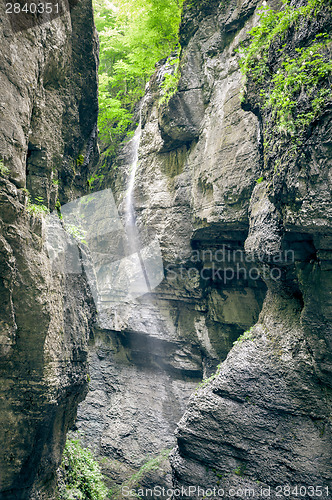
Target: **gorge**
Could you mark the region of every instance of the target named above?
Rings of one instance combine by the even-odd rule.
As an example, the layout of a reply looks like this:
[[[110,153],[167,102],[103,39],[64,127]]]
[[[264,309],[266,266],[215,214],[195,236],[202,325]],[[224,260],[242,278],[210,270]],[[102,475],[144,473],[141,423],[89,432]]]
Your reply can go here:
[[[246,0],[184,1],[179,36],[182,51],[158,62],[133,119],[139,122],[135,135],[120,146],[115,157],[99,154],[96,131],[98,108],[98,43],[91,0],[65,3],[63,15],[15,30],[1,4],[1,56],[0,187],[1,221],[0,296],[1,396],[0,419],[0,500],[58,500],[64,498],[95,498],[73,491],[66,496],[58,490],[60,464],[67,434],[92,451],[102,470],[109,493],[105,498],[148,497],[144,489],[165,488],[165,494],[154,493],[150,498],[305,498],[330,498],[332,489],[331,383],[332,248],[331,165],[331,2],[327,0],[270,1]],[[81,200],[78,222],[47,246],[51,212],[62,215],[59,224],[66,228],[66,214],[74,200]],[[177,83],[168,96],[164,82],[173,76]],[[52,255],[57,250],[62,268],[53,266]],[[92,187],[91,179],[101,179]],[[179,56],[179,69],[173,62]]]

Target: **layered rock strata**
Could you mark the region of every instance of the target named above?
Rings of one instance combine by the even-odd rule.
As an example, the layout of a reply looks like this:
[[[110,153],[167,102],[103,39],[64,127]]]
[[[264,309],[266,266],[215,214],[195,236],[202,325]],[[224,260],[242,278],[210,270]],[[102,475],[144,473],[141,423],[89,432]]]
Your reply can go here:
[[[125,476],[144,462],[146,443],[150,438],[149,452],[156,455],[161,445],[159,435],[169,445],[175,420],[183,405],[183,395],[189,393],[198,375],[211,375],[219,362],[224,361],[213,380],[194,392],[176,431],[177,445],[171,456],[174,487],[185,488],[183,496],[195,498],[205,497],[197,489],[218,488],[220,498],[254,495],[288,496],[287,484],[293,487],[290,498],[296,498],[296,485],[306,498],[330,486],[331,338],[330,331],[331,201],[329,165],[331,161],[330,114],[328,109],[310,126],[299,153],[294,155],[290,138],[273,129],[273,115],[259,104],[260,89],[248,82],[246,100],[241,104],[242,77],[235,49],[247,38],[247,32],[258,23],[260,1],[193,2],[185,8],[181,32],[181,76],[177,91],[165,106],[160,104],[161,86],[165,72],[172,70],[168,62],[159,66],[149,85],[142,109],[142,132],[134,194],[137,223],[145,245],[153,234],[159,238],[166,278],[148,297],[103,311],[101,328],[90,353],[95,373],[88,399],[80,411],[79,427],[83,432],[84,418],[99,421],[85,438],[100,454],[125,465]],[[301,27],[301,34],[291,30],[286,45],[290,55],[299,40],[310,40],[317,32],[330,30],[329,10]],[[109,180],[121,209],[131,162],[125,150]],[[164,409],[171,400],[175,413],[155,407],[157,387]],[[164,387],[171,374],[171,391],[165,394]],[[280,61],[270,60],[272,74]],[[134,385],[127,369],[141,383]],[[233,348],[233,343],[244,331],[248,331]],[[280,8],[280,2],[269,2],[273,8]],[[147,404],[142,412],[142,393]],[[173,390],[177,384],[182,393]]]
[[[263,277],[268,290],[258,322],[246,337],[233,348],[214,380],[192,397],[177,430],[177,446],[171,458],[175,487],[196,486],[190,497],[201,498],[196,487],[215,489],[218,498],[260,496],[267,494],[272,498],[297,498],[300,488],[304,499],[316,495],[328,498],[331,490],[331,322],[330,314],[331,268],[331,197],[329,168],[331,164],[331,113],[328,106],[301,138],[300,147],[294,152],[294,138],[279,132],[270,109],[264,108],[259,96],[261,90],[249,78],[244,108],[258,117],[262,139],[260,152],[261,180],[249,194],[250,203],[248,214],[249,227],[244,244],[247,255],[251,256],[257,267],[268,266],[269,272]],[[206,18],[206,23],[220,23],[218,36],[224,39],[224,48],[214,59],[228,60],[236,42],[256,21],[255,2],[230,2],[228,6],[221,4],[214,19]],[[331,15],[327,5],[327,10],[302,22],[298,31],[291,28],[283,42],[287,52],[268,61],[272,75],[284,57],[293,55],[294,47],[305,46],[320,32],[331,31]],[[204,46],[211,44],[217,35],[199,27],[188,45],[208,38]],[[301,94],[296,105],[298,114],[306,109],[305,95]],[[276,55],[279,47],[279,39],[273,48]],[[195,26],[188,13],[189,28]],[[229,182],[224,176],[220,181],[223,186]],[[234,79],[236,71],[229,78]]]
[[[1,305],[0,320],[1,329],[0,336],[1,409],[0,414],[0,498],[5,500],[52,499],[55,482],[55,471],[59,464],[67,430],[74,420],[78,403],[83,399],[87,386],[87,344],[93,311],[92,301],[84,275],[72,275],[56,272],[53,267],[46,248],[46,209],[35,208],[40,204],[53,210],[57,200],[63,203],[82,194],[85,188],[88,160],[92,160],[96,153],[95,135],[97,112],[97,46],[91,1],[83,1],[76,7],[66,1],[63,16],[15,31],[5,10],[5,3],[1,4],[1,55],[0,188],[1,217],[0,226],[1,269],[0,288]]]

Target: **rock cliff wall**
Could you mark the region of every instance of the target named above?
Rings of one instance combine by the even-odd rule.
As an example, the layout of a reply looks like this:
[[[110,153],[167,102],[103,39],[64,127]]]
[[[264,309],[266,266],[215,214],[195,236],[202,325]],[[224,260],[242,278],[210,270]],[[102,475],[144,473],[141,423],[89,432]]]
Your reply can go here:
[[[215,377],[194,392],[176,431],[177,445],[171,456],[174,486],[222,487],[227,497],[230,488],[251,487],[258,496],[261,486],[271,487],[273,496],[278,485],[330,486],[331,345],[330,301],[331,231],[330,210],[331,116],[329,107],[308,128],[299,151],[294,154],[293,139],[273,126],[273,117],[259,102],[260,89],[248,80],[245,101],[241,104],[242,79],[236,50],[259,19],[257,0],[220,2],[212,1],[187,3],[181,28],[181,76],[177,91],[166,104],[160,105],[161,87],[165,73],[173,70],[168,61],[161,63],[149,84],[142,108],[142,132],[134,193],[137,222],[144,244],[153,233],[158,236],[164,261],[165,279],[148,297],[107,310],[91,350],[92,377],[90,394],[80,409],[78,426],[90,446],[95,446],[100,454],[124,466],[124,476],[144,462],[146,451],[156,455],[162,445],[160,437],[169,447],[176,418],[199,375],[206,377],[223,361]],[[288,34],[287,56],[301,42],[312,39],[319,31],[330,31],[331,14],[327,11]],[[121,210],[131,163],[126,147],[105,183],[112,186]],[[269,60],[271,75],[281,61]],[[163,412],[170,400],[176,411]],[[253,327],[233,348],[233,341]],[[87,431],[87,420],[94,421],[93,430]],[[280,2],[268,2],[273,8],[280,8]],[[163,403],[156,407],[157,393]],[[202,498],[196,492],[189,498]]]
[[[153,292],[135,301],[129,300],[112,307],[98,308],[100,323],[90,347],[91,382],[87,399],[79,406],[77,426],[84,443],[95,449],[103,459],[105,473],[115,482],[123,482],[150,458],[173,446],[175,426],[191,394],[202,379],[211,375],[226,357],[236,339],[257,321],[266,293],[265,283],[256,276],[251,280],[248,276],[251,264],[243,262],[244,244],[248,230],[248,212],[250,197],[261,171],[259,122],[253,113],[242,110],[238,95],[241,84],[236,55],[231,48],[221,61],[215,59],[210,67],[207,60],[211,46],[201,47],[202,41],[194,40],[184,49],[182,75],[178,92],[166,107],[159,106],[160,86],[169,64],[159,66],[149,85],[141,111],[142,133],[139,150],[139,165],[135,181],[134,200],[137,223],[143,247],[157,234],[163,256],[165,279]],[[133,159],[130,144],[123,150],[105,183],[105,187],[112,185],[120,213],[124,210],[127,185]],[[216,30],[213,10],[202,30]],[[234,263],[242,270],[238,279],[232,277]]]
[[[269,80],[256,86],[249,76],[243,108],[259,118],[260,138],[258,157],[248,156],[256,162],[260,172],[259,181],[254,187],[242,161],[240,178],[236,186],[244,184],[248,190],[242,193],[243,216],[248,225],[244,235],[246,252],[261,269],[263,262],[270,270],[264,277],[268,290],[258,322],[246,337],[233,348],[213,381],[193,396],[177,430],[177,447],[171,457],[175,486],[199,486],[220,489],[219,498],[232,498],[232,488],[240,498],[246,498],[249,494],[259,496],[263,486],[271,488],[271,498],[288,496],[287,485],[292,485],[290,498],[296,498],[296,488],[302,485],[305,498],[310,498],[310,486],[325,486],[324,495],[328,497],[327,487],[331,488],[331,328],[330,305],[331,275],[331,185],[330,181],[331,151],[331,110],[328,102],[319,117],[310,124],[302,135],[295,136],[279,130],[272,112],[260,99],[261,91],[268,87]],[[219,64],[224,69],[237,43],[256,20],[258,2],[229,2],[220,4],[213,18],[205,17],[197,28],[188,11],[186,32],[196,30],[188,45],[196,43],[209,48],[208,67]],[[327,2],[324,11],[303,20],[297,27],[289,30],[286,38],[276,39],[268,63],[271,76],[278,71],[286,57],[294,57],[296,47],[306,46],[320,33],[331,32],[331,13]],[[236,179],[233,163],[228,177],[216,164],[221,179],[213,184],[213,191],[224,191],[230,180]],[[226,208],[219,216],[220,223],[228,220],[228,213],[237,215],[238,225],[241,220],[234,205],[224,197]],[[307,110],[305,91],[297,97],[297,115]],[[233,71],[225,77],[222,87],[226,88],[236,79],[237,71],[235,66]],[[220,52],[215,54],[213,48],[218,38],[223,40]],[[203,121],[198,145],[206,128]],[[298,9],[307,2],[292,2]],[[236,154],[243,151],[238,140]],[[246,114],[238,126],[250,119]],[[281,46],[287,49],[278,56]],[[199,162],[205,171],[206,161]]]
[[[148,86],[142,107],[139,161],[134,187],[135,214],[142,247],[157,237],[162,253],[165,278],[156,289],[140,298],[109,305],[100,300],[96,322],[86,275],[62,275],[53,270],[45,248],[45,220],[27,204],[42,202],[51,209],[84,194],[90,163],[96,158],[96,43],[90,2],[70,3],[62,16],[16,32],[5,14],[1,17],[2,39],[2,119],[0,123],[1,199],[1,412],[0,499],[52,499],[55,474],[67,431],[86,392],[88,361],[91,373],[90,391],[79,409],[77,426],[83,441],[104,458],[104,468],[112,485],[122,483],[152,456],[177,445],[171,455],[174,487],[221,488],[220,498],[231,496],[228,489],[249,488],[259,496],[262,487],[271,487],[271,498],[275,497],[277,485],[305,485],[307,498],[311,497],[309,486],[330,487],[331,413],[331,142],[331,115],[329,106],[307,127],[299,145],[290,134],[278,131],[272,114],[259,98],[269,81],[258,86],[248,77],[245,100],[238,99],[243,84],[236,49],[258,22],[259,0],[187,2],[180,33],[182,48],[178,89],[167,103],[161,104],[163,76],[173,68],[169,61],[161,62]],[[111,186],[122,214],[134,153],[131,143],[125,147],[104,182],[105,189]],[[332,27],[329,9],[288,33],[284,53],[292,57],[295,48]],[[158,474],[151,468],[146,484],[171,484],[170,470],[164,460]],[[273,76],[283,60],[277,55],[266,61]],[[308,98],[302,93],[296,102],[299,112],[306,109]],[[216,374],[196,389],[198,382],[214,373],[219,364]],[[97,258],[101,263],[108,250],[106,246]],[[280,2],[270,1],[273,8],[280,8]],[[190,498],[200,498],[199,493],[190,493]],[[276,40],[274,55],[281,48]],[[86,346],[91,329],[89,353]]]
[[[160,106],[160,85],[169,66],[167,62],[159,66],[148,87],[141,111],[142,133],[139,150],[139,166],[135,180],[134,201],[138,227],[144,246],[157,234],[163,256],[165,279],[153,292],[137,300],[124,302],[120,305],[99,310],[100,323],[90,347],[91,383],[87,398],[79,407],[77,428],[83,441],[103,457],[105,473],[115,482],[122,482],[150,457],[173,445],[175,425],[190,395],[202,379],[211,375],[226,357],[236,339],[257,322],[267,288],[260,276],[249,277],[250,263],[244,261],[244,243],[248,233],[248,212],[251,193],[261,172],[261,141],[259,121],[255,115],[242,109],[239,97],[241,78],[236,55],[233,50],[238,40],[225,53],[220,51],[233,36],[217,36],[218,27],[215,17],[216,4],[210,5],[208,19],[202,14],[200,37],[193,39],[193,33],[182,34],[183,56],[179,90],[166,106]],[[112,186],[121,213],[124,209],[127,184],[133,160],[130,143],[122,152],[105,181],[104,187]],[[239,266],[240,272],[238,278],[233,274]],[[197,20],[199,9],[191,14]]]
[[[77,6],[66,3],[63,14],[48,22],[46,18],[27,29],[15,30],[5,10],[5,3],[1,4],[0,38],[1,42],[1,95],[0,148],[1,169],[0,180],[1,229],[0,244],[1,261],[0,286],[0,356],[1,397],[0,424],[0,498],[5,500],[51,498],[54,486],[55,472],[60,460],[67,430],[74,420],[78,403],[84,397],[87,386],[87,343],[92,315],[91,300],[84,275],[65,275],[53,271],[45,246],[45,216],[28,209],[28,195],[33,205],[42,199],[42,204],[53,210],[57,200],[63,203],[81,194],[85,189],[88,159],[92,160],[96,152],[95,135],[97,112],[97,47],[91,2],[83,1]],[[78,162],[80,155],[86,159]]]

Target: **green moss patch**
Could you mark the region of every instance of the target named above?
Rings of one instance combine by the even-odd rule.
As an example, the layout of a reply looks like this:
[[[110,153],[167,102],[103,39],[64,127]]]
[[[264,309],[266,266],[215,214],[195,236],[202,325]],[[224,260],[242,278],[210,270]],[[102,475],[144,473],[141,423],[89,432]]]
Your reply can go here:
[[[279,11],[275,11],[267,7],[261,8],[260,23],[249,32],[250,40],[241,46],[240,52],[241,56],[240,65],[243,74],[257,86],[261,86],[260,97],[263,108],[271,110],[273,118],[279,131],[293,135],[303,132],[310,123],[321,115],[323,111],[332,101],[330,92],[332,71],[331,50],[331,44],[332,40],[326,32],[319,33],[304,46],[296,47],[291,49],[291,55],[286,54],[287,46],[287,37],[291,29],[299,30],[303,26],[303,22],[315,17],[321,12],[331,11],[331,2],[326,0],[309,0],[306,5],[298,8],[291,6],[289,0],[283,0],[283,8]],[[277,54],[277,64],[275,58],[273,52]]]

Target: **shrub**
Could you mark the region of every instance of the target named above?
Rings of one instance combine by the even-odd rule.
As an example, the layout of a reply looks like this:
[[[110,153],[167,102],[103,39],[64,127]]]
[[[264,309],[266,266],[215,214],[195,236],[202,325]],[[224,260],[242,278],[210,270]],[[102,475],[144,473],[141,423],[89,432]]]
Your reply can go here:
[[[159,106],[163,105],[168,103],[172,96],[176,93],[178,89],[178,85],[181,75],[179,66],[180,62],[180,58],[179,56],[169,62],[172,68],[172,72],[165,74],[164,80],[161,86],[162,91],[162,95],[159,101]],[[180,50],[180,48],[177,49]]]
[[[7,175],[9,174],[9,170],[8,167],[5,166],[2,160],[0,160],[0,175],[5,176],[3,175]]]
[[[78,166],[82,166],[84,163],[84,156],[81,154],[77,157],[76,161],[76,165]]]
[[[98,120],[99,136],[109,156],[113,158],[120,144],[131,130],[137,108],[137,104],[144,95],[146,84],[155,70],[155,63],[169,56],[176,48],[179,42],[179,27],[181,19],[182,0],[114,0],[110,3],[105,0],[94,0],[95,19],[100,41],[99,92],[99,116]],[[174,82],[168,81],[167,85],[174,86]]]
[[[44,205],[44,201],[42,197],[36,197],[35,199],[36,203],[33,203],[30,197],[27,204],[27,212],[31,214],[44,215],[49,213],[49,211],[48,207]]]
[[[64,227],[68,234],[69,234],[76,240],[81,243],[83,243],[87,245],[86,236],[87,233],[81,226],[64,222]]]
[[[331,100],[329,79],[332,74],[332,63],[330,59],[329,48],[331,40],[326,33],[320,33],[305,47],[296,47],[291,56],[284,54],[288,43],[283,43],[290,29],[300,27],[300,21],[316,16],[323,9],[331,10],[331,3],[326,0],[308,0],[307,4],[301,7],[293,7],[288,0],[283,0],[283,7],[279,12],[267,7],[261,8],[260,24],[249,31],[250,38],[249,43],[245,42],[239,51],[241,55],[240,66],[245,77],[251,79],[253,83],[261,87],[260,96],[264,108],[270,108],[279,132],[285,132],[293,135],[297,132],[302,132],[312,121],[318,117]],[[271,75],[269,63],[272,43],[273,49],[279,56],[279,63]],[[298,113],[298,99],[301,94],[307,96],[307,103],[305,109]],[[277,51],[275,42],[281,47]]]
[[[332,62],[328,57],[328,53],[324,54],[328,45],[331,41],[327,34],[319,34],[310,46],[296,49],[297,54],[295,58],[287,57],[283,62],[281,67],[272,78],[272,85],[269,93],[262,93],[265,100],[265,107],[269,107],[272,109],[280,130],[286,131],[290,133],[303,129],[307,126],[316,118],[331,99],[331,90],[329,86],[323,86],[324,82],[328,83],[328,78],[332,73]],[[300,113],[296,113],[297,109],[297,98],[303,91],[311,100],[311,104],[310,109]]]
[[[59,487],[59,500],[69,500],[74,498],[84,500],[105,500],[108,491],[104,483],[104,479],[98,463],[93,456],[91,451],[81,446],[79,440],[71,440],[67,439],[60,471],[64,483]]]
[[[238,338],[233,344],[234,345],[238,345],[242,343],[247,340],[253,340],[253,336],[252,331],[253,327],[252,327],[247,331],[245,332],[240,336]]]

